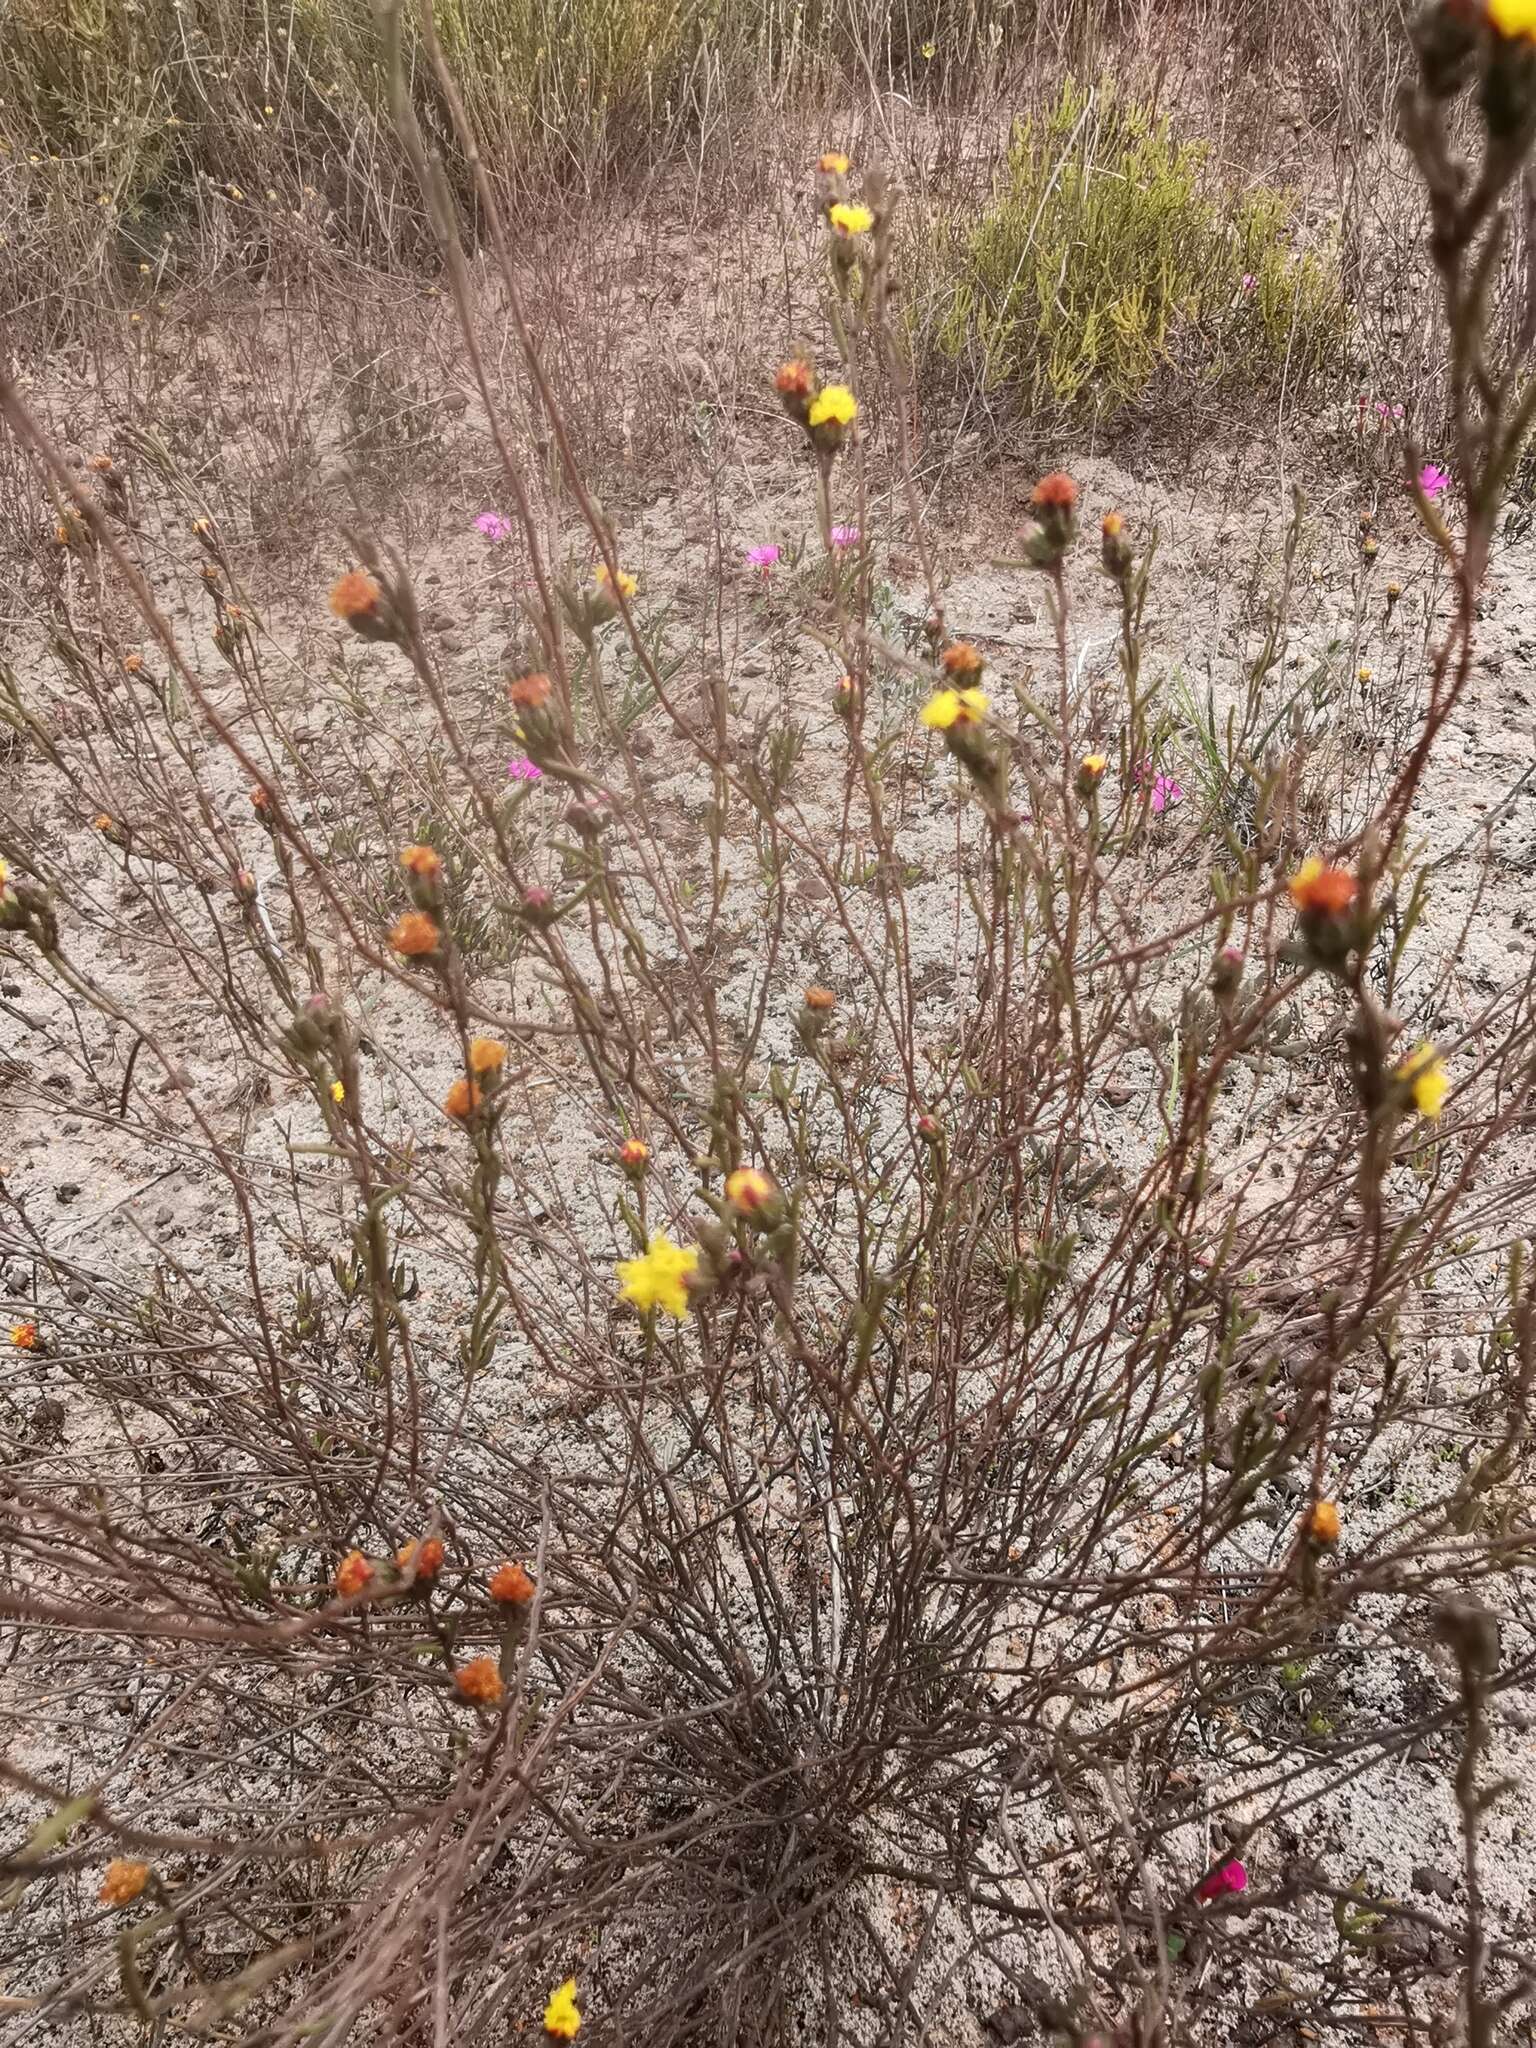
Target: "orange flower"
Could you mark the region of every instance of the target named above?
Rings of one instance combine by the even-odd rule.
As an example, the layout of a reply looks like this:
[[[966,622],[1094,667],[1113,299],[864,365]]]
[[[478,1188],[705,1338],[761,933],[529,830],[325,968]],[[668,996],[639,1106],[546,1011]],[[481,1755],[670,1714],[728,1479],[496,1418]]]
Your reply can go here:
[[[407,957],[425,956],[437,952],[441,942],[441,933],[435,921],[423,912],[413,911],[402,914],[388,935],[391,949]]]
[[[445,1557],[445,1547],[441,1540],[434,1537],[408,1543],[397,1552],[396,1563],[402,1572],[413,1575],[418,1583],[428,1583],[435,1579],[442,1567]]]
[[[837,998],[834,992],[821,985],[811,985],[804,991],[804,1001],[807,1008],[817,1012],[827,1012],[836,1006]]]
[[[1337,1505],[1330,1501],[1318,1501],[1311,1506],[1306,1519],[1305,1532],[1309,1539],[1320,1546],[1331,1547],[1339,1541],[1341,1526],[1340,1514]]]
[[[105,453],[101,453],[92,456],[89,460],[88,466],[93,473],[104,474],[111,472],[114,466],[112,455]]]
[[[400,849],[399,860],[400,866],[411,874],[419,878],[431,880],[440,876],[443,865],[441,857],[430,845],[412,844]]]
[[[533,1600],[536,1590],[535,1582],[521,1563],[503,1563],[492,1575],[488,1583],[490,1598],[499,1604],[514,1606],[525,1606]]]
[[[536,671],[523,674],[514,679],[509,688],[509,699],[515,707],[526,710],[539,709],[547,703],[552,691],[552,685],[548,674]]]
[[[145,1889],[150,1873],[149,1864],[128,1859],[114,1858],[108,1863],[98,1895],[102,1903],[114,1908],[128,1905],[138,1898]]]
[[[33,1351],[41,1348],[40,1332],[35,1322],[17,1323],[11,1327],[9,1335],[11,1345],[18,1350]]]
[[[102,813],[96,815],[93,819],[93,827],[100,832],[107,833],[113,829],[114,822],[110,814]]]
[[[1066,472],[1056,471],[1047,474],[1038,481],[1031,495],[1031,503],[1037,509],[1052,509],[1069,513],[1075,506],[1078,496],[1077,485]]]
[[[131,652],[123,658],[122,666],[124,671],[131,675],[139,674],[143,668],[143,657],[136,652]]]
[[[952,644],[944,650],[941,660],[941,664],[946,674],[955,679],[970,679],[980,675],[984,667],[984,659],[972,644],[961,641]]]
[[[270,811],[271,803],[270,793],[265,787],[258,785],[251,790],[249,800],[254,811],[260,816]]]
[[[849,159],[844,153],[836,151],[826,151],[818,159],[817,168],[821,173],[834,176],[845,176],[850,168]]]
[[[461,1077],[452,1084],[443,1102],[443,1109],[448,1116],[458,1120],[465,1120],[482,1102],[482,1092],[471,1080]]]
[[[631,1138],[621,1145],[618,1156],[621,1165],[628,1173],[638,1173],[642,1171],[651,1157],[650,1147],[638,1138]]]
[[[347,622],[377,617],[383,591],[374,578],[358,568],[343,574],[332,587],[329,601],[332,614]]]
[[[503,1696],[504,1688],[496,1660],[488,1655],[475,1658],[455,1671],[455,1688],[461,1699],[476,1705],[491,1706],[499,1703]]]
[[[755,1215],[777,1203],[780,1198],[778,1189],[771,1177],[755,1168],[743,1167],[733,1170],[725,1179],[725,1196],[731,1207],[744,1216]]]
[[[809,397],[814,386],[814,373],[809,362],[802,358],[795,358],[782,363],[775,376],[775,388],[781,397],[801,399]]]
[[[499,1041],[485,1037],[476,1037],[470,1041],[468,1052],[468,1064],[472,1073],[481,1076],[499,1072],[507,1056],[507,1047]]]
[[[371,1582],[373,1575],[373,1566],[360,1550],[353,1549],[335,1572],[334,1585],[338,1595],[345,1598],[351,1598],[362,1592]]]
[[[1351,907],[1358,892],[1358,879],[1346,869],[1325,866],[1317,856],[1310,857],[1290,880],[1288,886],[1293,903],[1299,911],[1323,917],[1339,917]]]

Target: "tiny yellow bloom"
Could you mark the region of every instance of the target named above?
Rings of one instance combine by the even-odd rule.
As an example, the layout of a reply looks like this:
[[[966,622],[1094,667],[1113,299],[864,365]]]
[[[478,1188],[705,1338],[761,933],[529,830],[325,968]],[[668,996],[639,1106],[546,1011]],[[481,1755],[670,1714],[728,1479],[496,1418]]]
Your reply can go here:
[[[1487,16],[1494,28],[1505,37],[1536,37],[1536,0],[1487,0]]]
[[[830,385],[822,389],[810,404],[807,419],[808,425],[813,428],[831,422],[844,426],[851,424],[858,411],[857,402],[846,386]]]
[[[831,206],[828,212],[828,218],[834,230],[841,234],[850,236],[867,233],[874,225],[874,216],[868,208],[858,204],[837,203]]]
[[[330,1093],[332,1101],[339,1106],[345,1101],[346,1094],[345,1085],[340,1079],[335,1079],[330,1086]]]
[[[1448,1074],[1434,1046],[1426,1043],[1397,1069],[1398,1078],[1410,1088],[1415,1106],[1421,1115],[1432,1120],[1439,1118],[1450,1087]]]
[[[232,183],[227,186],[228,197],[236,201],[242,201],[245,195],[242,189]]]
[[[947,731],[955,727],[976,723],[985,715],[989,704],[988,696],[978,688],[968,688],[963,690],[943,689],[936,692],[923,707],[920,713],[920,722],[930,729]]]
[[[582,2016],[576,2004],[576,1979],[571,1978],[562,1983],[551,1996],[546,2005],[543,2022],[546,2033],[555,2038],[568,2040],[574,2039],[582,2024]]]
[[[1084,757],[1080,770],[1086,775],[1096,779],[1102,776],[1107,768],[1107,757],[1102,754],[1096,753]]]
[[[687,1280],[697,1269],[700,1255],[694,1246],[678,1247],[662,1232],[652,1236],[644,1256],[616,1263],[621,1297],[645,1314],[658,1309],[679,1320],[688,1312]]]
[[[594,573],[594,581],[602,590],[609,591],[616,587],[619,593],[626,599],[634,596],[638,588],[637,579],[626,571],[620,570],[616,580],[610,575],[607,563],[599,563]]]
[[[921,45],[921,54],[925,61],[932,61],[936,54],[936,46],[931,40]]]
[[[1357,672],[1357,681],[1363,685],[1369,685],[1374,679],[1374,670],[1368,665],[1361,664]]]

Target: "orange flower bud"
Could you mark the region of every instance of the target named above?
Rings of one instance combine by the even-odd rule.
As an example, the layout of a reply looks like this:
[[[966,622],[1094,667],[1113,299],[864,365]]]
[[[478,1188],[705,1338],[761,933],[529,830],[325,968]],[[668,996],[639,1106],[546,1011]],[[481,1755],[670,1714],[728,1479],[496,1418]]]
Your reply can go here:
[[[335,1589],[338,1595],[345,1598],[355,1597],[369,1585],[373,1577],[373,1566],[360,1550],[353,1549],[337,1569],[334,1580]]]
[[[548,701],[552,692],[552,685],[549,676],[542,672],[531,672],[516,677],[509,687],[509,697],[512,704],[519,709],[532,710],[542,708]]]
[[[411,844],[401,849],[399,856],[400,866],[409,873],[421,879],[432,880],[440,876],[443,866],[442,858],[432,846],[421,844]]]
[[[638,1138],[631,1138],[623,1143],[618,1154],[619,1162],[626,1172],[634,1175],[643,1171],[651,1155],[650,1147]]]
[[[389,934],[389,943],[393,950],[407,957],[425,956],[438,952],[441,941],[441,933],[435,921],[425,913],[413,911],[402,914]]]
[[[365,571],[358,569],[343,574],[332,587],[329,601],[332,614],[348,623],[375,619],[378,615],[383,593],[378,583]]]
[[[465,1120],[481,1105],[482,1092],[471,1080],[461,1077],[452,1084],[443,1102],[443,1109],[447,1115],[457,1120]]]
[[[108,1863],[98,1895],[103,1904],[116,1908],[127,1906],[137,1899],[145,1889],[150,1873],[149,1864],[128,1859],[114,1858]]]
[[[505,1691],[496,1660],[489,1656],[480,1656],[456,1670],[454,1681],[455,1688],[460,1698],[469,1703],[481,1706],[492,1706],[500,1702]]]
[[[418,1583],[429,1583],[436,1578],[445,1560],[445,1547],[440,1539],[433,1537],[407,1543],[397,1553],[396,1564],[403,1573],[412,1574]]]
[[[473,1074],[482,1076],[499,1072],[507,1057],[507,1047],[499,1041],[485,1037],[476,1037],[470,1041],[468,1052],[468,1064]]]
[[[836,1006],[837,998],[834,992],[820,985],[811,985],[804,991],[804,1001],[807,1008],[817,1012],[828,1012]]]
[[[492,1575],[488,1583],[489,1596],[500,1605],[525,1606],[533,1600],[536,1590],[535,1582],[521,1563],[503,1563]]]

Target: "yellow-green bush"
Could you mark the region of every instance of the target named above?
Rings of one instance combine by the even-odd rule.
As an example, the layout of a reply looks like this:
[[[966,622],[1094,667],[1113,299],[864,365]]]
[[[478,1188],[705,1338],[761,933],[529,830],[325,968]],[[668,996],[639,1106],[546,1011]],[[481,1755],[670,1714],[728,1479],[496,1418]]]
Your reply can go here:
[[[1090,92],[1068,80],[1053,107],[1017,123],[1000,183],[979,220],[937,214],[918,228],[912,257],[921,282],[916,317],[923,343],[967,368],[987,390],[1007,389],[1030,409],[1117,408],[1141,395],[1159,369],[1176,355],[1207,372],[1261,381],[1285,363],[1294,382],[1336,358],[1348,334],[1348,317],[1331,251],[1294,252],[1287,195],[1261,185],[1236,193],[1212,185],[1205,145],[1176,137],[1169,123],[1105,84]]]

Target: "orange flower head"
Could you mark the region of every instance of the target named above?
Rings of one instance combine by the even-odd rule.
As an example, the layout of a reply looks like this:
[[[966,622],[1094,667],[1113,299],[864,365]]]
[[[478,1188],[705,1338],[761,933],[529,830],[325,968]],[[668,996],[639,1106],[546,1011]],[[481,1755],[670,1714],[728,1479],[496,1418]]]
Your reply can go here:
[[[811,985],[804,991],[804,1001],[807,1008],[814,1012],[827,1013],[836,1006],[837,998],[833,991],[821,985]]]
[[[114,821],[110,814],[102,813],[96,815],[93,819],[93,828],[105,834],[113,829]]]
[[[380,586],[372,576],[359,568],[343,574],[332,587],[329,600],[331,612],[337,617],[350,623],[358,619],[372,619],[377,616],[383,594]]]
[[[1075,509],[1078,496],[1077,486],[1069,475],[1061,471],[1055,471],[1047,474],[1038,481],[1031,495],[1031,504],[1038,510],[1053,510],[1065,513]]]
[[[1103,515],[1101,526],[1102,535],[1106,540],[1113,541],[1122,537],[1124,530],[1124,518],[1118,511],[1111,510]]]
[[[468,1079],[461,1077],[452,1084],[443,1102],[444,1112],[450,1117],[461,1121],[466,1119],[481,1105],[482,1093],[478,1086]]]
[[[536,1590],[535,1582],[522,1564],[508,1562],[498,1567],[489,1580],[488,1588],[491,1599],[499,1604],[511,1606],[526,1606],[533,1600]]]
[[[445,1560],[445,1547],[440,1539],[433,1537],[419,1541],[408,1542],[397,1553],[396,1564],[403,1573],[412,1574],[418,1583],[428,1583],[435,1580]]]
[[[105,453],[100,453],[91,457],[88,466],[92,472],[99,474],[106,474],[112,471],[114,467],[112,455]]]
[[[253,810],[260,816],[270,811],[271,805],[271,799],[269,791],[263,786],[258,785],[251,790],[249,799]]]
[[[455,1689],[461,1699],[476,1706],[494,1706],[503,1698],[504,1688],[496,1660],[487,1655],[475,1658],[458,1669],[454,1679]]]
[[[818,159],[817,168],[819,172],[831,176],[846,176],[850,167],[850,161],[846,154],[836,151],[825,151]]]
[[[441,943],[441,933],[435,921],[424,912],[412,911],[403,914],[396,922],[388,936],[391,949],[407,957],[419,957],[437,953]]]
[[[419,879],[435,880],[441,875],[443,866],[442,858],[432,846],[421,844],[410,844],[401,849],[399,856],[400,867]]]
[[[552,685],[549,676],[543,672],[535,671],[520,675],[513,680],[509,687],[509,697],[512,704],[521,710],[533,710],[541,708],[547,703],[552,692]]]
[[[373,1566],[361,1551],[354,1549],[346,1557],[336,1571],[334,1585],[338,1595],[345,1598],[352,1598],[361,1593],[371,1582],[373,1575]]]
[[[468,1064],[472,1073],[479,1076],[498,1073],[507,1058],[507,1047],[500,1041],[485,1037],[476,1037],[470,1041],[468,1052]]]
[[[639,1173],[645,1168],[651,1155],[650,1147],[643,1141],[637,1138],[631,1138],[621,1145],[618,1156],[621,1165],[628,1173]]]
[[[795,358],[782,363],[775,375],[775,388],[781,397],[801,399],[809,399],[814,385],[814,373],[809,362],[802,358]]]
[[[975,647],[967,642],[961,641],[952,644],[944,650],[940,663],[948,677],[962,680],[973,679],[981,674],[985,664],[983,658]]]
[[[107,1866],[98,1895],[101,1903],[114,1908],[121,1908],[134,1902],[144,1890],[151,1872],[147,1863],[121,1858],[113,1858]]]
[[[12,1325],[9,1335],[11,1345],[18,1350],[35,1351],[41,1348],[41,1339],[38,1325],[34,1322],[26,1322]]]
[[[1337,1505],[1331,1501],[1318,1501],[1310,1507],[1306,1521],[1306,1535],[1316,1544],[1326,1547],[1333,1547],[1339,1540],[1342,1525]]]
[[[1327,866],[1317,856],[1308,859],[1288,883],[1289,893],[1296,908],[1305,914],[1328,918],[1340,917],[1349,910],[1358,893],[1357,877],[1346,869]]]
[[[141,672],[144,665],[142,656],[136,652],[131,652],[123,658],[122,667],[127,674],[135,675]]]
[[[770,1176],[755,1168],[741,1167],[733,1171],[725,1178],[725,1198],[737,1213],[744,1216],[754,1216],[776,1204],[779,1199],[779,1190]]]

